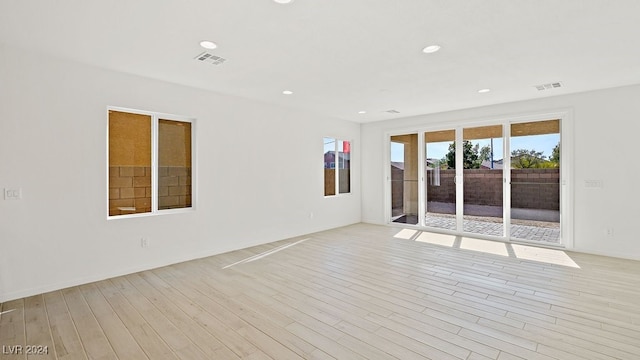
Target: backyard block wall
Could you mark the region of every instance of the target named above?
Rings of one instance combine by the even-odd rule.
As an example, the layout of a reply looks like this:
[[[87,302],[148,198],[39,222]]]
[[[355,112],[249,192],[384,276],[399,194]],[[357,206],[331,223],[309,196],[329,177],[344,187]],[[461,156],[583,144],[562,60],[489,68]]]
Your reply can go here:
[[[109,216],[149,212],[151,211],[151,171],[150,167],[138,166],[118,166],[109,168]]]
[[[559,169],[511,169],[512,186],[511,191],[511,207],[518,208],[559,210]],[[502,179],[502,170],[480,169],[467,169],[464,173],[464,202],[468,204],[498,206],[503,206]],[[446,170],[440,170],[440,186],[432,186],[431,173],[429,169],[427,173],[429,201],[455,203],[455,185],[454,180],[455,172],[454,168]],[[520,182],[526,184],[516,184]]]
[[[151,167],[135,166],[109,167],[109,216],[151,212]],[[192,206],[191,167],[158,167],[158,209],[184,208]]]
[[[511,169],[512,207],[517,208],[545,209],[550,210],[559,210],[560,206],[559,202],[560,198],[560,174],[559,169]],[[520,182],[525,184],[517,184]]]
[[[159,171],[158,178],[158,209],[184,208],[192,206],[192,195],[191,168],[183,166],[160,166],[158,170]]]
[[[391,166],[391,179],[392,205],[392,209],[402,209],[403,205],[404,183],[404,170]]]

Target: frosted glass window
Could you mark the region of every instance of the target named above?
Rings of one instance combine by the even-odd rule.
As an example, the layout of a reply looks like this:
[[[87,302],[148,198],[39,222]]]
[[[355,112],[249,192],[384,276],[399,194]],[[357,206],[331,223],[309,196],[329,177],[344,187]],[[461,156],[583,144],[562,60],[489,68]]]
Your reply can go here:
[[[193,170],[192,154],[193,120],[184,120],[153,113],[140,113],[110,109],[108,121],[108,217],[120,217],[124,215],[151,214],[174,209],[193,208]]]

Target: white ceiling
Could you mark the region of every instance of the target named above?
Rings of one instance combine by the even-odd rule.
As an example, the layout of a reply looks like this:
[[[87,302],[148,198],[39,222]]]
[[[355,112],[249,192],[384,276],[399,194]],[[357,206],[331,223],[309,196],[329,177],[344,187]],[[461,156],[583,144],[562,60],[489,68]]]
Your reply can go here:
[[[280,5],[271,0],[57,0],[0,0],[0,42],[115,70],[309,111],[358,122],[367,122],[640,83],[640,0],[297,0],[288,5]],[[220,46],[211,52],[228,60],[218,67],[192,59],[204,50],[198,44],[203,39],[215,41]],[[533,86],[558,81],[564,83],[561,89],[538,91]],[[441,44],[441,51],[429,56],[420,51],[429,44]],[[492,88],[490,93],[478,94],[480,88]],[[284,89],[295,91],[293,95],[281,95]],[[391,109],[398,110],[399,115],[384,112]]]

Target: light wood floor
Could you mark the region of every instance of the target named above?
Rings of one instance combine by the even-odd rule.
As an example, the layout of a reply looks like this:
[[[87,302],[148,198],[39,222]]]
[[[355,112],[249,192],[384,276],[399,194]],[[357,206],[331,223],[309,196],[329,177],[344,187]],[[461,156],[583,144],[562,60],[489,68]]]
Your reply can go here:
[[[302,237],[3,303],[0,308],[0,343],[3,347],[2,359],[24,359],[28,356],[7,354],[18,345],[48,346],[48,355],[31,356],[27,359],[302,359],[640,359],[640,263],[604,257],[536,249],[405,231],[396,228],[359,224]]]

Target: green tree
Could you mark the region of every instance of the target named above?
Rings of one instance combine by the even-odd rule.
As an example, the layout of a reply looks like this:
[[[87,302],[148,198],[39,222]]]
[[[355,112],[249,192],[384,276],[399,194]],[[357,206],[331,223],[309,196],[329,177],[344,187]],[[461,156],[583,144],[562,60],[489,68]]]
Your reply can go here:
[[[477,144],[474,146],[470,141],[466,140],[463,143],[463,169],[475,169],[479,168],[482,161],[479,158],[478,153],[479,149],[479,145]],[[455,167],[455,150],[456,146],[455,141],[449,145],[449,152],[445,155],[445,159],[448,167],[454,169]]]
[[[559,143],[553,148],[552,153],[551,157],[550,155],[549,161],[556,164],[556,168],[560,162],[560,143]]]
[[[542,152],[538,152],[534,150],[518,149],[517,150],[513,150],[511,154],[512,158],[511,162],[513,168],[539,168],[546,167],[544,163],[548,162]]]
[[[479,156],[479,160],[483,161],[488,160],[490,160],[491,156],[491,146],[487,145],[485,145],[480,149]]]

